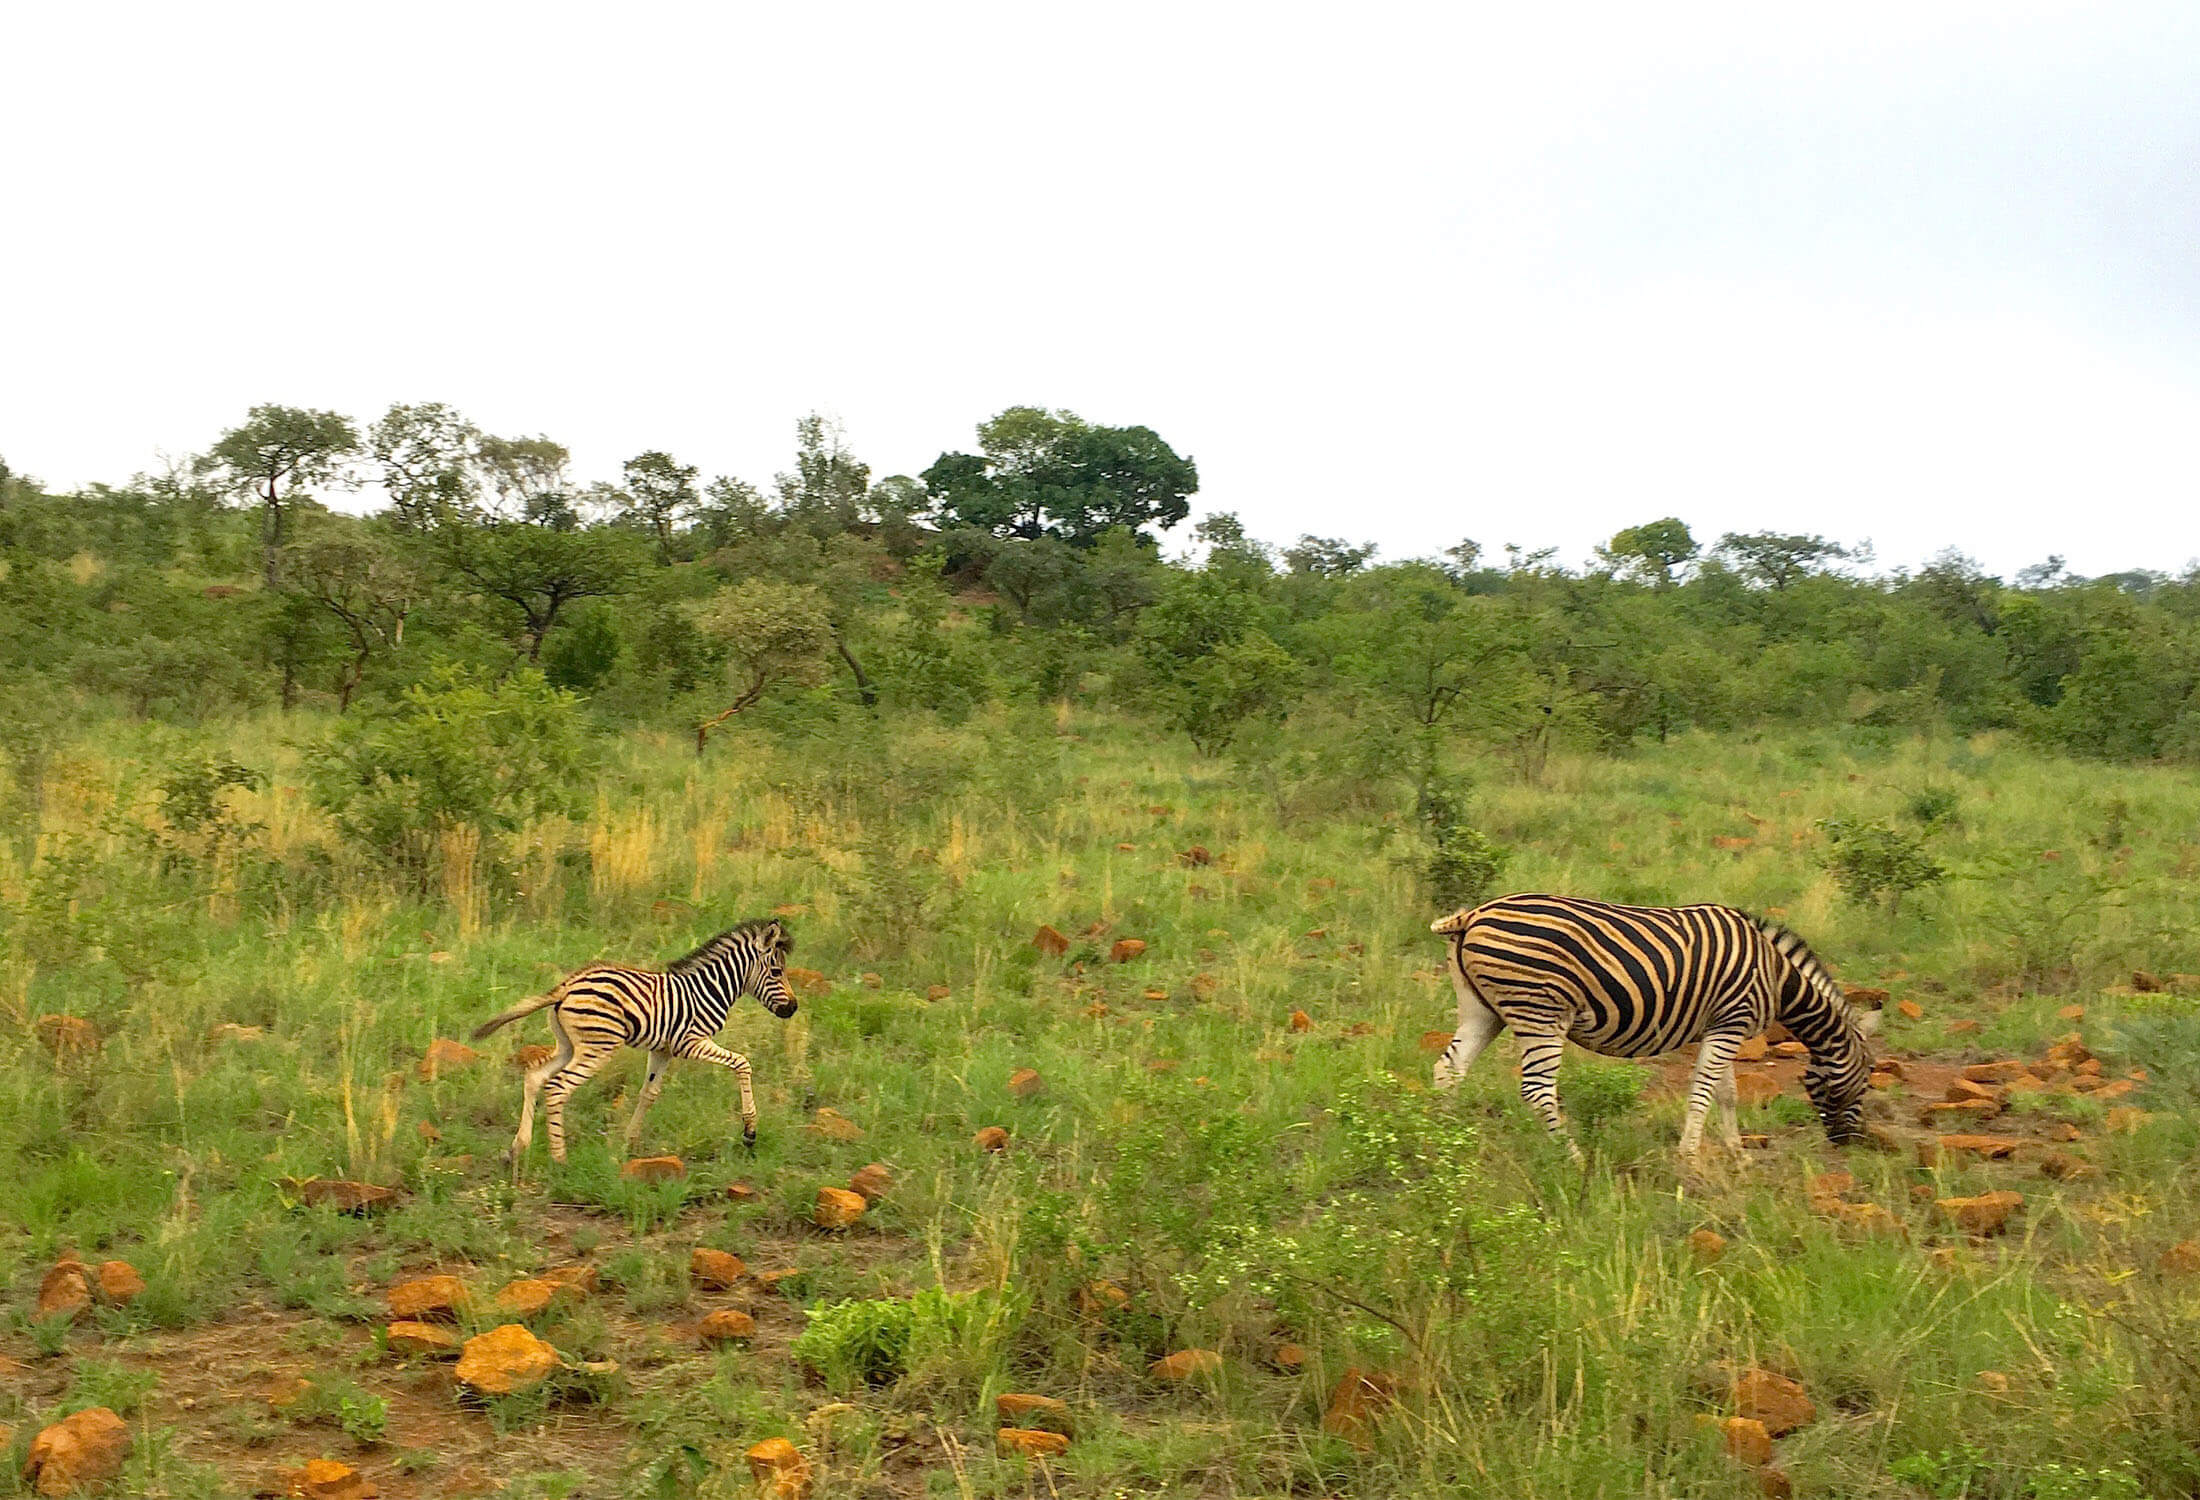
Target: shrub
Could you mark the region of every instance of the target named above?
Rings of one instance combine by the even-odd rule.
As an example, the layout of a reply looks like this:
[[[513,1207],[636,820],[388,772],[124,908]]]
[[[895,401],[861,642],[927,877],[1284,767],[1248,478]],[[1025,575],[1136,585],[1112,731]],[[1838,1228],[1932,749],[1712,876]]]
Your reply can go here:
[[[859,1385],[883,1386],[926,1371],[981,1378],[1019,1319],[1021,1309],[1002,1294],[985,1291],[954,1293],[929,1288],[908,1299],[847,1300],[810,1309],[808,1325],[790,1346],[795,1357],[818,1371],[832,1388],[845,1390]]]
[[[1890,916],[1898,912],[1902,895],[1945,880],[1947,871],[1928,855],[1920,839],[1881,824],[1869,824],[1838,818],[1821,820],[1818,826],[1831,842],[1824,863],[1845,895],[1862,904],[1885,898]]]
[[[1464,793],[1459,788],[1438,783],[1423,787],[1416,810],[1427,846],[1418,871],[1432,903],[1439,908],[1456,908],[1476,905],[1488,896],[1510,858],[1510,852],[1466,821]]]

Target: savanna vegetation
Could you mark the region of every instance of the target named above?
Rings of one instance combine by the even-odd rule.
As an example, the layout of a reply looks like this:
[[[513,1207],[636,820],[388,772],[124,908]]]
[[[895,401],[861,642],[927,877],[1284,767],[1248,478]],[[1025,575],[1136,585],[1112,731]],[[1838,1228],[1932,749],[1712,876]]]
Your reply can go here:
[[[763,488],[648,453],[586,484],[553,440],[486,436],[445,407],[409,406],[362,429],[342,415],[264,407],[169,473],[67,495],[0,473],[0,1494],[18,1493],[34,1433],[73,1411],[112,1409],[133,1436],[116,1494],[283,1494],[314,1456],[350,1464],[388,1495],[753,1495],[747,1449],[786,1438],[821,1495],[1823,1495],[2038,1500],[2188,1494],[2200,1485],[2200,941],[2190,919],[2200,887],[2200,577],[1988,577],[1961,556],[1876,575],[1853,546],[1774,531],[1702,544],[1674,519],[1621,531],[1590,570],[1443,537],[1418,561],[1320,537],[1272,551],[1228,515],[1201,521],[1189,560],[1162,556],[1198,476],[1156,433],[1015,408],[918,476],[874,479],[829,422],[799,423],[793,468]],[[1796,926],[1847,981],[1889,991],[1877,1150],[1829,1148],[1782,1059],[1753,1064],[1752,1148],[1681,1168],[1671,1068],[1569,1056],[1560,1084],[1591,1161],[1576,1170],[1517,1100],[1503,1042],[1452,1097],[1429,1094],[1424,1034],[1452,1024],[1430,917],[1506,888],[1747,906]],[[465,1055],[438,1046],[588,960],[664,961],[738,919],[779,913],[796,934],[803,1011],[784,1024],[743,1004],[724,1039],[754,1062],[763,1139],[743,1154],[727,1074],[676,1064],[641,1149],[682,1158],[679,1176],[629,1175],[614,1139],[643,1075],[628,1053],[575,1098],[572,1160],[503,1166],[534,1020]],[[459,1279],[458,1337],[522,1320],[561,1357],[540,1385],[482,1397],[391,1333],[390,1288],[435,1273]],[[1814,1406],[1763,1467],[1726,1451],[1749,1372],[1792,1379]],[[1066,1453],[999,1456],[996,1397],[1022,1391],[1066,1403]],[[1965,1125],[1921,1122],[1969,1063],[2036,1068]],[[66,1257],[130,1263],[145,1289],[41,1309]],[[582,1266],[592,1287],[519,1317],[493,1300],[510,1281]],[[879,1165],[853,1228],[816,1228],[817,1195]],[[1940,1205],[1998,1192],[2022,1203],[1990,1234]],[[697,1324],[725,1310],[754,1318],[743,1339],[706,1344]],[[363,517],[326,503],[366,479],[387,502]],[[1220,1358],[1186,1380],[1155,1363],[1195,1349]],[[1951,1128],[2008,1140],[2000,1153],[1942,1146]],[[393,1190],[368,1206],[317,1189],[339,1181]],[[743,1257],[729,1287],[694,1252]]]

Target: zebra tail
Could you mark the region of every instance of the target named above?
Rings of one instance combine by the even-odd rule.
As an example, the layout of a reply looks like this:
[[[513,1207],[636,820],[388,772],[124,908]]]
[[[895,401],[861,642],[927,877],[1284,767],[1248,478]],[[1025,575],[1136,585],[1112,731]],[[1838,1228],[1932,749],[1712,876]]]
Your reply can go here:
[[[481,1040],[502,1027],[555,1003],[559,992],[555,991],[548,994],[534,997],[492,1018],[475,1029],[470,1036],[474,1040]]]

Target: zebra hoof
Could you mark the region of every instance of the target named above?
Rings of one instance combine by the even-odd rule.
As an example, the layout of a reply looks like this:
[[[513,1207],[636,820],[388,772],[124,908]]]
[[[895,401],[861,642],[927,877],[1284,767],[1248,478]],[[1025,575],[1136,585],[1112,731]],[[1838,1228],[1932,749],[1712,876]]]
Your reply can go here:
[[[753,1157],[755,1153],[757,1136],[756,1131],[752,1128],[745,1128],[743,1134],[743,1145],[746,1152]]]

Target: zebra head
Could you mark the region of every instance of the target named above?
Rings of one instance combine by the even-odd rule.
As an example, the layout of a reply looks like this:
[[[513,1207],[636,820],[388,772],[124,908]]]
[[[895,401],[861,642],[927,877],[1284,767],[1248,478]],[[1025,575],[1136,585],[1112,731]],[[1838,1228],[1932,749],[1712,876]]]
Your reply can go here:
[[[749,988],[768,1011],[782,1019],[792,1017],[798,1009],[798,1003],[786,981],[787,959],[793,948],[792,936],[781,921],[774,918],[756,931],[757,957],[750,971]]]
[[[1869,1094],[1871,1052],[1867,1039],[1881,1019],[1877,1011],[1845,1006],[1836,1036],[1814,1050],[1803,1075],[1806,1091],[1819,1114],[1829,1139],[1838,1146],[1864,1140],[1863,1105]]]

